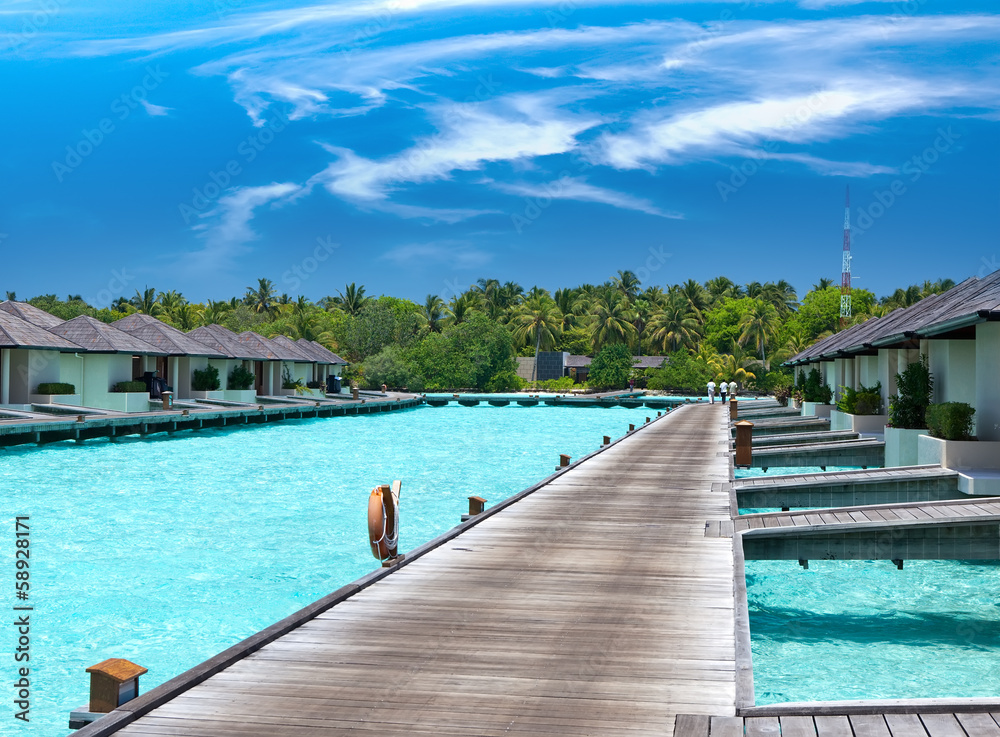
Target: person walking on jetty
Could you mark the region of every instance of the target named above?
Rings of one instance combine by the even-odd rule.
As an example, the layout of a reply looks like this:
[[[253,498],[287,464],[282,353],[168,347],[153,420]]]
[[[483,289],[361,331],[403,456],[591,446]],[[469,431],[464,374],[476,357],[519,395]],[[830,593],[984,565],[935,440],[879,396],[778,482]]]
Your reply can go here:
[[[723,404],[726,402],[728,386],[724,379],[719,384],[719,390],[721,401]]]
[[[729,393],[730,399],[735,399],[737,394],[737,384],[734,380],[729,383]]]
[[[714,400],[716,385],[714,381],[710,380],[707,385],[708,396],[711,404],[714,404]]]

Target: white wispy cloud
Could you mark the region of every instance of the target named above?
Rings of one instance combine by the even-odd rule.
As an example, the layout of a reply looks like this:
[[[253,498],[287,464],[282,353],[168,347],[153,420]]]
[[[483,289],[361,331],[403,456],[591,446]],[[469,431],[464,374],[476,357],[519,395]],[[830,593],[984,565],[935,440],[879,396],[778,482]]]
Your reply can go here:
[[[395,247],[384,253],[379,259],[391,262],[401,267],[411,268],[432,265],[436,267],[444,263],[456,269],[476,269],[489,264],[493,258],[491,253],[463,241],[439,241],[441,242],[407,244]]]
[[[339,158],[313,179],[338,197],[372,206],[385,202],[400,185],[446,180],[456,171],[476,171],[491,162],[507,162],[564,153],[572,150],[577,144],[576,135],[601,123],[597,116],[583,116],[565,112],[549,94],[524,94],[511,96],[487,103],[465,103],[438,109],[435,114],[440,134],[419,140],[411,148],[381,160],[370,160],[344,148],[326,147]]]
[[[258,209],[267,206],[276,207],[290,202],[307,191],[302,185],[287,182],[256,186],[239,187],[230,190],[219,198],[214,208],[202,214],[200,222],[192,228],[204,238],[206,247],[195,255],[196,263],[200,268],[217,268],[227,265],[230,259],[243,250],[243,245],[257,237],[257,233],[252,229],[251,224]]]
[[[146,113],[152,117],[156,117],[167,116],[173,108],[163,106],[154,104],[143,98],[139,100],[143,107]]]
[[[570,200],[604,204],[621,209],[637,211],[656,216],[673,219],[684,219],[682,214],[672,211],[665,211],[647,199],[590,184],[582,177],[572,177],[566,176],[544,184],[520,182],[489,182],[493,188],[509,194],[537,199]]]

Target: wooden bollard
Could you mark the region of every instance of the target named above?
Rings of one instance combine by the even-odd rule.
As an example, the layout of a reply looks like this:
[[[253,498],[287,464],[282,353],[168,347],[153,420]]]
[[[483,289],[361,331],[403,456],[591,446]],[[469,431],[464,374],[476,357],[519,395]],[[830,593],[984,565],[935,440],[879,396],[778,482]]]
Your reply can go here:
[[[352,387],[351,391],[352,393],[352,399],[356,401],[357,400],[359,399],[359,391],[357,387]]]
[[[635,430],[635,428],[634,424],[630,423],[628,427],[629,431],[630,432]]]
[[[560,468],[569,466],[571,460],[571,456],[564,454],[560,454],[559,459],[560,457]]]
[[[734,465],[736,466],[749,468],[752,463],[752,430],[754,426],[751,422],[744,420],[735,423],[736,432],[735,449],[735,460]]]
[[[77,422],[81,423],[85,422],[85,416],[81,414],[77,416]]]
[[[468,496],[469,504],[469,513],[461,515],[461,521],[464,522],[471,518],[480,514],[484,511],[486,499],[478,496]]]
[[[603,441],[602,445],[609,445],[611,441],[610,436],[603,436]]]
[[[89,703],[70,712],[69,729],[79,729],[93,722],[139,696],[139,677],[148,672],[146,668],[124,659],[112,658],[85,669],[91,676]]]
[[[657,417],[660,417],[662,413],[658,411],[657,413]]]
[[[647,416],[645,419],[645,423],[649,423],[651,420],[651,418]]]
[[[737,418],[737,414],[738,410],[737,405],[737,398],[732,398],[729,403],[729,409],[730,421],[736,422]]]

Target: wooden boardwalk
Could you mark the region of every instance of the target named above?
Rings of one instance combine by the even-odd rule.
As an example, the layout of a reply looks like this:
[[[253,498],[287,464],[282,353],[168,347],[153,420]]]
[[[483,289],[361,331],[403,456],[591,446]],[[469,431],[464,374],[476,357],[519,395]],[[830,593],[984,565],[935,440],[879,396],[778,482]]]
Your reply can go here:
[[[734,560],[731,537],[705,537],[706,520],[729,520],[729,493],[719,489],[728,478],[728,427],[724,407],[686,406],[642,428],[486,518],[470,520],[462,532],[413,558],[274,640],[222,666],[196,668],[76,733],[79,737],[176,735],[186,737],[326,736],[347,733],[390,735],[671,735],[676,713],[735,714]]]

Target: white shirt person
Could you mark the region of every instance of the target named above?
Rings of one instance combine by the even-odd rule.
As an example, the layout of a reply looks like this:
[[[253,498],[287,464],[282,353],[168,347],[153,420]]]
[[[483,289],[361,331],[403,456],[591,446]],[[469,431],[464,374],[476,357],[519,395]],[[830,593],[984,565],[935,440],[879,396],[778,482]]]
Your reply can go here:
[[[710,402],[714,404],[714,397],[715,393],[716,385],[714,381],[709,381],[707,385],[708,394]]]

